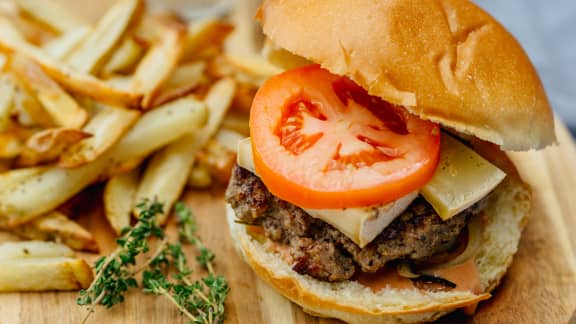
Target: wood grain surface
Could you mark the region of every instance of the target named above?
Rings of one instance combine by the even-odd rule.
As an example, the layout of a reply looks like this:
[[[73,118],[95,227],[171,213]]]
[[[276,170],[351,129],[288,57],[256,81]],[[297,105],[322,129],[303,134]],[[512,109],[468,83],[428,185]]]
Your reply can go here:
[[[576,223],[576,146],[563,124],[559,121],[557,129],[559,145],[537,152],[516,153],[511,155],[524,178],[532,187],[534,195],[534,207],[512,267],[502,284],[495,292],[493,298],[481,304],[475,317],[466,317],[459,312],[439,321],[443,323],[521,323],[525,324],[556,323],[568,323],[576,308]],[[230,283],[231,289],[227,305],[227,323],[339,323],[333,320],[315,318],[305,314],[299,308],[277,294],[256,278],[250,269],[234,251],[225,220],[222,188],[209,192],[187,192],[184,198],[197,216],[201,236],[205,243],[216,252],[216,271],[226,276]],[[79,323],[85,315],[85,310],[75,305],[76,292],[48,292],[0,294],[0,324],[27,323]],[[183,319],[173,307],[163,299],[136,293],[129,293],[125,303],[110,310],[100,308],[90,319],[89,323],[184,323]],[[99,242],[105,252],[111,249],[113,243],[110,228],[102,217],[98,201],[94,201],[90,215],[82,220],[83,225],[95,232]],[[83,16],[97,15],[112,0],[94,1],[60,0],[67,5],[78,6]],[[92,192],[96,200],[99,192]],[[11,237],[0,236],[0,240]],[[85,256],[91,259],[95,256]]]

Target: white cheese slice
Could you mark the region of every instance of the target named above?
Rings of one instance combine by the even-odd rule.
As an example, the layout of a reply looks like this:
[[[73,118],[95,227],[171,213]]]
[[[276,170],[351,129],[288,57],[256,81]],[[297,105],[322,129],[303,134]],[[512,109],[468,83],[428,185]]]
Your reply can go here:
[[[432,178],[421,190],[421,194],[433,207],[442,219],[447,220],[480,200],[496,187],[505,177],[505,173],[478,154],[473,150],[448,134],[443,133],[441,138],[440,157],[438,166]]]
[[[338,209],[303,209],[311,216],[322,220],[332,225],[361,247],[365,246],[369,243],[379,234],[398,216],[403,212],[418,195],[416,191],[390,203],[365,207]],[[238,146],[238,152],[237,159],[238,165],[256,174],[253,160],[251,143],[249,138],[241,141]]]
[[[365,246],[373,240],[379,234],[397,217],[407,208],[418,195],[417,190],[396,200],[391,203],[366,207],[338,209],[303,209],[311,216],[322,220],[332,225],[352,240],[361,247]]]

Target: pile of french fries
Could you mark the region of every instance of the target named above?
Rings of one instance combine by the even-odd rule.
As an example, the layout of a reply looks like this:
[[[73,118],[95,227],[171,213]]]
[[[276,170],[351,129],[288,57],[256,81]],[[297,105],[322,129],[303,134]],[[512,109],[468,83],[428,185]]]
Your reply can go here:
[[[99,252],[93,235],[76,223],[63,205],[92,184],[106,183],[102,199],[106,216],[112,228],[118,233],[136,217],[135,203],[147,197],[164,203],[165,213],[158,221],[165,224],[168,213],[187,185],[196,188],[206,188],[215,183],[227,181],[234,163],[236,142],[248,135],[248,115],[252,98],[261,81],[279,71],[263,61],[238,57],[224,51],[224,40],[235,28],[226,20],[211,18],[187,22],[170,13],[155,13],[147,11],[142,0],[119,0],[94,24],[87,23],[50,0],[15,0],[0,11],[0,230],[8,231],[26,239],[58,241],[76,250]],[[51,289],[72,289],[65,285]],[[70,257],[67,250],[59,259]],[[0,271],[0,292],[3,279]]]

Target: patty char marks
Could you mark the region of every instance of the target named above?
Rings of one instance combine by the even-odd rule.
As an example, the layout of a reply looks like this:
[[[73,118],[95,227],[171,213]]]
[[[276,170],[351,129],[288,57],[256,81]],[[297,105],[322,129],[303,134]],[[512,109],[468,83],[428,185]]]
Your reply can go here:
[[[272,195],[258,177],[243,168],[236,166],[226,192],[226,200],[234,210],[238,220],[243,223],[262,225],[267,238],[288,247],[292,268],[299,273],[307,274],[318,279],[331,282],[350,279],[358,269],[367,272],[376,272],[392,260],[400,259],[418,261],[448,250],[453,247],[471,215],[478,212],[479,203],[444,222],[423,198],[419,197],[369,244],[362,249],[350,239],[332,226],[307,214],[304,210]]]

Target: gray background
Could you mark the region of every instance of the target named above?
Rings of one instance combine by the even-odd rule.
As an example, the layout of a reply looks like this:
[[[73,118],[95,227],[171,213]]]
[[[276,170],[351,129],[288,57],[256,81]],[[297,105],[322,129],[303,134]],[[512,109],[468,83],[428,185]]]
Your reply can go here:
[[[576,134],[576,0],[472,0],[489,12],[515,35],[526,51],[539,72],[542,79],[551,103],[554,109]]]

